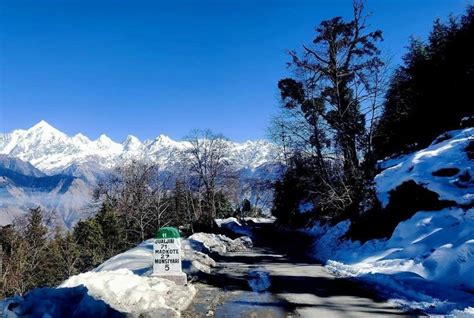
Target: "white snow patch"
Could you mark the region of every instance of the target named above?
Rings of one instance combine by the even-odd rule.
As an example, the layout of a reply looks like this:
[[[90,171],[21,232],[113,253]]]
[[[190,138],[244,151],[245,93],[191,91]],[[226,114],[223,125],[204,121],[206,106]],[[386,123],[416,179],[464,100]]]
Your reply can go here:
[[[473,202],[474,197],[473,168],[465,149],[474,139],[474,127],[445,133],[439,137],[427,148],[416,152],[380,162],[378,166],[384,170],[375,177],[377,194],[384,206],[388,205],[390,192],[407,180],[411,180],[438,194],[440,199],[451,200],[465,207],[449,208],[438,211],[420,211],[407,220],[399,223],[390,238],[385,240],[379,239],[367,241],[363,244],[343,238],[350,226],[350,221],[344,221],[332,226],[317,224],[307,231],[316,238],[313,250],[314,257],[326,263],[326,268],[332,273],[342,276],[355,276],[383,287],[379,291],[394,298],[396,303],[436,314],[445,314],[454,310],[458,313],[468,314],[474,304],[474,278],[474,208],[467,209]],[[440,169],[447,169],[444,174],[440,174]]]
[[[228,217],[230,218],[222,219],[215,219],[215,221],[218,227],[220,227],[225,226],[231,224],[235,224],[238,226],[242,226],[242,224],[234,217]]]
[[[221,219],[215,219],[215,221],[218,227],[229,231],[236,234],[247,236],[251,236],[252,234],[251,230],[247,227],[243,225],[234,217],[229,217],[231,218]]]
[[[432,144],[428,147],[422,150],[381,163],[379,166],[386,169],[376,176],[375,179],[378,197],[385,207],[389,201],[389,192],[406,181],[412,180],[430,190],[439,194],[441,199],[454,201],[460,204],[471,204],[474,200],[474,195],[472,187],[459,185],[458,177],[465,172],[474,177],[473,164],[466,154],[465,149],[470,142],[474,141],[474,127],[461,130],[457,130],[449,132],[446,140]],[[444,168],[458,168],[460,172],[450,177],[433,176],[432,173]]]
[[[269,217],[244,217],[243,220],[247,222],[252,222],[258,224],[270,224],[275,222],[276,220],[277,219],[273,216]]]
[[[88,289],[88,293],[96,299],[102,300],[113,308],[123,313],[132,314],[137,316],[146,313],[152,313],[156,315],[173,316],[179,316],[179,311],[185,309],[189,304],[196,292],[195,288],[191,285],[185,286],[180,286],[163,278],[139,276],[127,269],[121,269],[113,271],[88,272],[71,277],[58,287],[73,287],[83,285]]]
[[[81,285],[73,288],[39,288],[35,289],[23,296],[17,296],[6,299],[0,302],[0,313],[1,317],[13,318],[18,317],[66,317],[79,318],[84,317],[107,318],[122,317],[123,315],[113,309],[103,301],[95,299],[88,294],[87,288]]]
[[[106,271],[110,271],[124,268],[132,271],[138,275],[148,275],[152,273],[153,267],[153,239],[150,239],[143,242],[136,247],[113,257],[106,261],[95,269],[94,272]],[[207,255],[201,252],[201,249],[187,239],[181,239],[181,252],[183,271],[190,275],[200,272],[209,273],[211,268],[217,265],[215,261]]]
[[[341,276],[356,276],[389,287],[403,297],[419,302],[430,303],[435,307],[424,308],[439,313],[446,309],[462,309],[468,305],[474,306],[474,299],[468,295],[474,291],[474,280],[472,274],[474,270],[474,209],[465,210],[458,208],[452,208],[439,211],[418,212],[411,218],[399,224],[389,240],[372,240],[362,244],[342,239],[349,227],[349,221],[342,222],[333,227],[317,225],[308,231],[317,237],[313,251],[314,257],[325,262],[328,271]]]
[[[248,237],[244,236],[233,240],[223,235],[215,234],[203,233],[199,232],[194,234],[188,238],[192,245],[195,249],[205,253],[220,253],[235,252],[244,250],[252,246],[252,240]]]

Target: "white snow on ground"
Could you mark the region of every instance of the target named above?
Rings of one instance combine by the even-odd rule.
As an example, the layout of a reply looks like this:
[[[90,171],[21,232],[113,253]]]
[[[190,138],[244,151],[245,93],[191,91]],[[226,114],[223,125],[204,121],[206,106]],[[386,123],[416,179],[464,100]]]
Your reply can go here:
[[[467,172],[470,176],[474,176],[473,166],[472,161],[468,158],[464,149],[468,146],[469,142],[474,141],[474,128],[466,128],[468,129],[451,131],[437,138],[435,142],[425,149],[415,152],[411,154],[387,161],[381,164],[381,168],[387,168],[375,177],[378,198],[384,206],[388,204],[389,196],[389,192],[406,181],[412,180],[430,190],[439,194],[441,199],[454,201],[460,204],[468,204],[474,200],[474,194],[471,187],[458,186],[459,182],[458,177]],[[458,168],[460,172],[450,177],[433,176],[432,173],[446,168]],[[450,138],[440,142],[437,141],[445,138]]]
[[[0,303],[0,315],[7,317],[21,317],[40,316],[63,317],[67,316],[76,317],[93,316],[97,318],[102,317],[111,317],[118,312],[126,313],[133,317],[137,317],[142,314],[152,316],[175,317],[179,316],[179,311],[185,309],[196,293],[193,285],[179,286],[172,282],[161,278],[147,276],[152,273],[153,261],[153,238],[127,251],[111,258],[92,271],[71,277],[57,288],[48,288],[36,289],[30,292],[24,297],[18,297],[9,298]],[[209,272],[216,264],[213,259],[195,248],[197,242],[182,238],[181,249],[183,269],[189,276],[201,272]],[[235,242],[236,246],[241,246],[246,242],[241,240],[233,240],[223,237],[223,241]],[[202,237],[212,234],[201,233]],[[5,309],[10,305],[12,309]]]
[[[272,216],[268,217],[243,217],[242,220],[246,222],[260,223],[263,224],[274,223],[276,220],[276,218]],[[222,219],[215,219],[216,224],[220,227],[225,226],[229,224],[235,224],[239,226],[242,226],[241,222],[238,221],[237,218],[233,217],[228,217],[230,218]]]
[[[122,317],[123,315],[111,308],[101,300],[97,300],[90,296],[86,287],[82,286],[71,288],[39,288],[33,290],[23,297],[17,296],[6,299],[0,303],[0,316],[9,318],[18,317],[69,317],[73,318],[92,317],[98,318],[103,317],[112,318],[117,317]]]
[[[168,280],[155,277],[149,277],[136,275],[131,271],[127,269],[119,269],[114,271],[88,272],[71,277],[58,287],[73,287],[83,285],[88,289],[88,294],[98,300],[102,300],[113,308],[123,313],[130,314],[137,317],[142,314],[150,313],[155,316],[178,317],[179,311],[185,309],[189,304],[196,292],[195,288],[191,285],[185,286],[180,286]]]
[[[97,299],[102,300],[113,308],[123,313],[131,314],[138,317],[141,314],[149,313],[156,316],[161,315],[167,317],[175,317],[179,316],[179,310],[183,310],[187,307],[194,296],[196,291],[192,285],[184,286],[180,286],[168,280],[155,277],[138,276],[128,269],[120,269],[113,271],[93,272],[89,272],[71,277],[58,287],[73,287],[83,285],[87,287],[89,295]]]
[[[258,224],[265,224],[274,223],[276,220],[276,218],[272,216],[268,217],[244,217],[243,220],[247,222],[252,222]]]
[[[225,225],[231,224],[235,224],[238,226],[242,226],[242,224],[234,217],[228,217],[230,218],[222,219],[215,219],[215,221],[218,227],[227,226]]]
[[[235,234],[247,236],[252,238],[252,231],[240,221],[234,217],[230,217],[225,219],[215,219],[215,222],[219,228],[226,230]],[[277,219],[273,217],[245,217],[241,219],[246,222],[257,224],[263,224],[274,223]]]
[[[119,317],[119,312],[124,313],[132,317],[137,317],[141,315],[155,317],[179,317],[180,311],[185,309],[192,300],[196,292],[192,285],[180,286],[166,279],[148,276],[152,272],[153,262],[153,238],[127,251],[111,258],[92,271],[72,276],[57,288],[42,288],[31,291],[24,297],[13,297],[0,302],[0,315],[6,317],[28,317],[32,316],[53,317],[85,317],[93,316],[97,318],[104,317]],[[202,233],[196,233],[188,239],[181,239],[181,252],[183,269],[189,276],[201,272],[209,273],[212,267],[216,266],[215,261],[205,253],[239,251],[252,246],[252,242],[247,236],[233,240],[222,235]]]
[[[350,226],[350,221],[344,221],[334,226],[317,224],[307,231],[316,237],[313,252],[314,257],[326,263],[326,269],[339,276],[354,276],[373,283],[380,292],[392,297],[396,303],[413,308],[419,308],[429,313],[438,314],[474,315],[474,256],[474,208],[466,208],[474,202],[473,164],[469,159],[465,150],[468,144],[474,140],[474,128],[449,132],[440,138],[427,148],[405,156],[383,162],[380,166],[385,169],[376,178],[377,194],[385,205],[389,202],[389,192],[405,181],[411,180],[439,194],[441,199],[456,201],[461,206],[435,211],[419,211],[409,219],[398,224],[391,237],[386,240],[371,240],[363,244],[342,238]],[[434,176],[431,173],[447,168],[455,168],[460,171],[448,177]],[[458,178],[461,174],[466,176],[463,181]]]
[[[191,236],[188,239],[192,246],[196,249],[207,254],[208,253],[220,253],[235,252],[244,250],[252,246],[252,241],[249,237],[243,236],[233,240],[223,235],[216,234],[202,233],[196,233]]]
[[[399,224],[389,240],[371,240],[362,245],[358,242],[341,239],[349,227],[349,221],[342,222],[333,227],[315,225],[310,232],[317,236],[313,251],[315,257],[325,262],[329,271],[340,276],[355,276],[388,287],[385,291],[391,295],[405,299],[405,304],[435,313],[443,313],[455,309],[462,309],[468,306],[474,306],[474,299],[471,294],[474,290],[474,220],[474,208],[464,211],[459,208],[419,212],[410,219]]]
[[[150,239],[143,242],[138,246],[123,253],[117,255],[111,258],[99,266],[94,271],[98,272],[115,270],[125,268],[130,270],[139,275],[148,275],[152,272],[153,266],[153,239]],[[194,248],[188,239],[181,239],[181,252],[183,271],[190,275],[199,272],[210,272],[210,268],[216,265],[214,260],[206,254],[202,253],[200,249]]]
[[[250,236],[252,235],[251,231],[246,227],[241,224],[236,218],[232,217],[224,219],[215,219],[215,221],[218,227],[239,235]]]
[[[32,290],[23,297],[18,296],[4,300],[0,304],[0,312],[3,317],[97,317],[122,317],[119,313],[126,314],[131,317],[147,316],[158,317],[180,317],[180,311],[185,309],[192,300],[196,292],[192,285],[180,286],[171,281],[156,277],[139,276],[127,269],[123,268],[112,271],[88,272],[71,277],[57,288],[40,288]]]

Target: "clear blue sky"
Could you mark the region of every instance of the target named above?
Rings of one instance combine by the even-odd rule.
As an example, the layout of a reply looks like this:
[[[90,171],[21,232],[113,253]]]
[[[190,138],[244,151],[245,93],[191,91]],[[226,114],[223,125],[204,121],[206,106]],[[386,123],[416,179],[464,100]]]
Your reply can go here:
[[[120,142],[130,133],[144,140],[164,133],[175,139],[181,139],[191,128],[209,128],[237,141],[265,137],[270,118],[276,113],[278,103],[276,86],[279,79],[289,75],[286,64],[289,59],[284,50],[299,48],[301,44],[310,42],[314,34],[313,29],[320,21],[337,15],[348,16],[351,10],[351,0],[330,1],[266,0],[167,1],[115,0],[52,0],[8,1],[0,0],[0,131],[4,132],[19,128],[27,128],[42,119],[68,134],[82,133],[94,139],[103,133]],[[383,49],[398,63],[412,34],[425,39],[435,18],[463,12],[470,0],[368,0],[367,7],[372,14],[371,25],[384,31]]]

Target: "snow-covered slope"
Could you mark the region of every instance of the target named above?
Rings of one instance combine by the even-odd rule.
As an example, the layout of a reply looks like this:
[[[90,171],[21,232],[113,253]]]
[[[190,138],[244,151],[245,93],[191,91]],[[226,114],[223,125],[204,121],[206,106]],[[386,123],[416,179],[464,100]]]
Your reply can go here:
[[[474,176],[474,165],[473,160],[469,157],[466,149],[472,141],[474,144],[474,128],[469,128],[462,130],[457,130],[448,132],[439,137],[428,147],[414,153],[380,163],[385,170],[375,177],[378,197],[384,206],[389,202],[389,192],[406,181],[412,180],[430,190],[439,194],[440,199],[451,200],[463,205],[468,205],[474,201],[474,196],[472,176]]]
[[[153,238],[143,242],[136,247],[115,256],[91,271],[70,277],[57,288],[40,288],[32,290],[25,295],[8,298],[0,302],[0,317],[94,317],[98,318],[121,317],[179,317],[182,310],[186,309],[196,293],[195,287],[190,282],[185,286],[178,285],[171,281],[157,276],[151,276],[153,265]],[[201,272],[209,273],[212,267],[216,266],[215,262],[208,254],[214,251],[223,252],[241,250],[252,244],[250,238],[244,238],[232,240],[224,236],[218,236],[206,233],[198,233],[193,237],[181,240],[181,253],[184,272],[189,276],[197,275]],[[205,244],[212,242],[212,247]]]
[[[111,168],[128,159],[132,158],[153,160],[165,166],[170,163],[178,150],[190,146],[186,141],[174,141],[164,135],[160,135],[155,139],[142,142],[133,136],[128,136],[123,143],[116,143],[105,135],[101,135],[97,140],[92,140],[81,134],[70,137],[43,121],[39,123],[26,130],[19,129],[9,133],[0,133],[0,153],[14,157],[30,163],[42,171],[48,173],[56,173],[64,170],[71,166],[92,162],[105,168]],[[248,141],[242,144],[229,142],[230,151],[229,158],[240,168],[254,169],[266,163],[275,162],[274,154],[276,146],[266,141]]]
[[[413,181],[418,185],[436,193],[441,199],[452,201],[454,206],[437,211],[418,211],[408,219],[398,224],[390,238],[386,240],[370,240],[363,244],[351,241],[344,238],[350,226],[350,221],[344,221],[334,226],[317,224],[308,231],[315,236],[314,257],[326,262],[327,269],[339,275],[354,276],[375,283],[383,293],[401,303],[434,314],[446,314],[452,312],[456,314],[473,312],[474,302],[472,295],[474,291],[474,201],[474,128],[448,132],[437,139],[432,145],[420,151],[381,163],[382,171],[376,178],[377,193],[385,207],[390,201],[391,191],[407,181]],[[403,200],[411,200],[408,194]]]

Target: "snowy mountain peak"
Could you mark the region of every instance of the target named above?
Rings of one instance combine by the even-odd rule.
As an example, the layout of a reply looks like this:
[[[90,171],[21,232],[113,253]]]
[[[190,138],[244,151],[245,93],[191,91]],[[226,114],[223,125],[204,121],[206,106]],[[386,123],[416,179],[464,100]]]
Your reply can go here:
[[[44,120],[42,120],[36,124],[29,129],[48,129],[52,130],[53,128],[54,130],[56,129]]]
[[[103,134],[101,134],[97,140],[99,142],[104,143],[113,142],[107,135]]]
[[[47,173],[57,173],[62,172],[72,166],[90,163],[95,167],[112,168],[128,159],[135,158],[148,159],[166,165],[176,150],[186,149],[190,144],[185,141],[175,141],[164,135],[160,135],[154,139],[148,140],[142,143],[137,137],[129,135],[123,143],[117,143],[104,134],[94,141],[79,133],[71,137],[58,130],[43,120],[27,130],[16,130],[12,132],[0,134],[0,153],[14,157],[30,163],[37,168]],[[265,163],[276,162],[270,154],[275,152],[271,143],[254,141],[256,142],[237,143],[229,142],[229,157],[237,166],[254,169]]]
[[[115,154],[119,155],[123,150],[123,146],[120,144],[115,142],[106,135],[102,134],[103,135],[100,135],[98,139],[94,142],[97,148],[106,153],[103,154],[108,155]]]
[[[122,143],[125,147],[125,145],[134,144],[141,144],[141,141],[136,137],[132,135],[128,135],[124,142]]]
[[[171,143],[172,141],[168,136],[161,134],[159,136],[155,138],[156,143],[157,142],[164,143]]]
[[[142,147],[142,142],[136,137],[132,135],[128,135],[124,142],[122,144],[124,151],[136,151]]]
[[[88,137],[80,133],[77,134],[72,138],[79,142],[86,144],[90,143],[91,141]]]
[[[27,130],[29,134],[39,135],[39,134],[43,135],[48,134],[46,135],[51,135],[66,136],[65,134],[55,128],[45,121],[43,120],[42,120]]]

